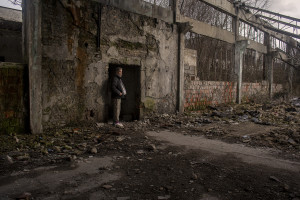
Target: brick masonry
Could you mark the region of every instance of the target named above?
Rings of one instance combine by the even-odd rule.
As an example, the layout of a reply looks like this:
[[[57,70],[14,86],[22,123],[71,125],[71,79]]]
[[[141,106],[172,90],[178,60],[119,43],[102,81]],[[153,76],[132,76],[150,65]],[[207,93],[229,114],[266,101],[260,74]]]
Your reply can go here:
[[[26,106],[28,101],[26,99],[28,93],[26,81],[23,77],[26,77],[26,68],[23,64],[7,63],[0,63],[0,133],[2,134],[19,133],[23,133],[26,129],[28,114],[28,110]]]
[[[235,82],[221,81],[201,81],[197,75],[197,70],[195,70],[197,67],[197,51],[190,49],[185,49],[184,61],[185,73],[185,81],[184,85],[185,89],[185,101],[184,108],[191,111],[200,110],[204,108],[209,105],[216,105],[226,103],[235,103],[236,99],[237,86]],[[252,99],[260,98],[263,96],[269,96],[269,86],[267,81],[261,81],[263,82],[251,83],[246,82],[242,83],[242,101],[247,102]],[[280,84],[273,84],[273,93],[279,92],[283,90],[283,86]]]
[[[190,80],[190,76],[186,76],[185,81],[185,110],[189,110],[192,111],[196,110],[200,110],[209,105],[216,105],[226,103],[234,103],[236,99],[236,83],[232,82],[212,81],[201,81],[196,76],[195,80]],[[269,87],[267,82],[264,81],[260,83],[242,83],[242,101],[247,102],[251,99],[260,98],[263,96],[268,96],[268,87]],[[283,89],[282,85],[278,84],[273,84],[273,92],[275,93],[279,92]]]

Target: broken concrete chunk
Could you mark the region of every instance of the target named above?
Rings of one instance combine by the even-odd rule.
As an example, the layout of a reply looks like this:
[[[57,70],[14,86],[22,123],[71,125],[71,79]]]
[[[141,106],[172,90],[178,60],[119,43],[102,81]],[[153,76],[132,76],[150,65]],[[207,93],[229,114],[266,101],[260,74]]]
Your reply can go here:
[[[150,144],[148,147],[149,150],[156,151],[157,149],[155,145],[154,144]]]
[[[280,182],[280,180],[274,176],[270,176],[270,179],[277,182]]]
[[[96,126],[99,128],[103,127],[105,124],[103,123],[96,123]]]
[[[107,189],[111,189],[112,187],[112,185],[103,185],[102,188]]]
[[[7,155],[6,157],[7,161],[11,164],[14,163],[12,158],[11,157]]]
[[[121,136],[119,137],[118,137],[115,139],[119,142],[123,141],[125,138]]]
[[[137,154],[143,154],[146,153],[142,150],[139,150],[138,149]]]
[[[117,197],[117,200],[130,200],[130,197]]]
[[[32,197],[31,193],[27,192],[24,192],[24,193],[16,198],[16,200],[28,200],[32,199]]]
[[[14,136],[14,138],[17,144],[18,142],[19,144],[19,138],[18,140],[17,136]]]
[[[293,145],[297,144],[291,137],[290,139],[289,137],[288,142]]]
[[[166,195],[164,196],[158,196],[158,200],[163,200],[170,199],[171,196],[170,195]]]
[[[25,155],[20,156],[19,155],[16,159],[20,161],[29,160],[30,158],[31,157],[27,154],[23,154]]]
[[[93,154],[96,154],[97,152],[97,148],[93,147],[90,152]]]

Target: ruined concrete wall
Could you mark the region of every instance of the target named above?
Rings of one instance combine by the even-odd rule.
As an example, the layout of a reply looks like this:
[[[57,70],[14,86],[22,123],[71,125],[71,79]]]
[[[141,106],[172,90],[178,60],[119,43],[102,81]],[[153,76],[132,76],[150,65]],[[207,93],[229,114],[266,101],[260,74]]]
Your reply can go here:
[[[98,4],[88,1],[49,0],[42,2],[42,62],[43,122],[44,128],[75,122],[89,120],[101,121],[106,119],[108,114],[108,86],[109,64],[120,64],[128,66],[133,65],[141,67],[140,77],[141,81],[141,112],[151,111],[158,112],[175,112],[176,107],[177,77],[177,28],[162,21],[153,19],[106,6],[101,9],[100,50],[97,46]]]
[[[22,61],[22,12],[19,10],[12,9],[8,8],[0,7],[0,58],[0,62],[10,62],[21,63]]]
[[[1,37],[0,44],[0,61],[7,62],[11,62],[22,63],[22,34],[21,29],[18,31],[1,29],[1,26],[0,29],[0,39]]]
[[[192,76],[196,76],[197,74],[197,52],[196,50],[188,49],[186,48],[184,51],[184,72],[185,76],[191,75]]]
[[[27,72],[26,67],[20,64],[12,63],[0,63],[0,134],[15,133],[22,133],[26,130],[26,126],[28,123],[28,105],[27,107],[28,99],[28,90],[26,77],[28,76]]]
[[[226,103],[234,103],[236,99],[236,83],[232,82],[210,81],[201,81],[197,77],[196,80],[186,80],[185,89],[185,110],[191,110],[189,111],[199,110],[204,108],[208,105],[216,105]],[[268,97],[268,89],[269,87],[267,82],[264,81],[259,83],[242,83],[242,101],[247,102],[251,100],[258,100],[263,97]],[[280,92],[283,88],[281,84],[273,84],[273,89],[274,93]],[[185,78],[188,79],[188,77]]]

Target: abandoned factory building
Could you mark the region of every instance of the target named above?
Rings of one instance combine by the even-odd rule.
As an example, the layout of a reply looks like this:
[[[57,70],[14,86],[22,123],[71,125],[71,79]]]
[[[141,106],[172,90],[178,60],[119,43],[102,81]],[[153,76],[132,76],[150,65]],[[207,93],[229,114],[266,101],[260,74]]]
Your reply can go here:
[[[272,46],[266,41],[274,38],[293,46],[297,45],[294,39],[276,33],[277,39],[269,32],[262,28],[259,33],[252,32],[256,38],[249,37],[239,31],[239,21],[236,12],[239,8],[229,2],[225,3],[220,1],[220,6],[226,8],[231,17],[225,28],[202,22],[184,13],[184,4],[179,8],[179,1],[168,0],[164,5],[158,5],[142,0],[128,0],[124,1],[114,0],[49,0],[45,1],[35,0],[23,0],[23,38],[22,42],[23,54],[23,61],[6,59],[0,61],[22,63],[23,68],[15,72],[26,74],[18,77],[18,87],[21,91],[13,97],[23,99],[15,105],[8,106],[9,97],[2,94],[1,100],[7,98],[1,105],[1,118],[9,122],[1,125],[2,130],[12,126],[13,119],[19,119],[21,123],[13,123],[15,127],[20,126],[24,128],[29,123],[32,133],[39,133],[48,128],[86,121],[106,121],[111,117],[110,92],[110,79],[116,67],[123,67],[124,83],[128,91],[128,97],[123,101],[121,114],[124,120],[136,120],[152,112],[163,113],[173,113],[199,109],[203,106],[222,103],[247,101],[254,95],[263,95],[270,96],[283,91],[287,86],[291,90],[293,83],[286,64],[281,65],[287,75],[281,82],[275,81],[275,57],[284,53],[271,53]],[[19,76],[3,66],[20,66],[13,63],[9,64],[1,63],[1,77],[7,76],[12,77]],[[216,42],[218,46],[213,57],[208,52]],[[286,80],[291,80],[289,85]],[[211,41],[211,45],[206,41]]]

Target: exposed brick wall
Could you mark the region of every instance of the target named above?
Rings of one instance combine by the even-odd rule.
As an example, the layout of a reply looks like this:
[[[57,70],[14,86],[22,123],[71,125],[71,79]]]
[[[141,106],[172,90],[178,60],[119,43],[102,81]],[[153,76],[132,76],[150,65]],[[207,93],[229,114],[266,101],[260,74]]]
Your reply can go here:
[[[196,80],[192,80],[186,75],[185,86],[185,110],[191,110],[191,111],[203,109],[206,105],[216,105],[224,103],[231,103],[235,102],[236,98],[236,83],[232,82],[210,81],[201,81],[196,76]],[[242,101],[246,102],[251,99],[260,98],[263,96],[268,96],[268,89],[269,87],[267,82],[264,81],[260,83],[242,83]],[[275,93],[281,91],[283,87],[279,84],[273,84],[273,92]]]
[[[24,132],[27,124],[28,110],[26,107],[26,90],[27,92],[26,84],[26,80],[23,78],[26,77],[26,73],[25,66],[20,64],[10,63],[0,63],[0,133],[20,133]]]
[[[197,77],[195,81],[186,81],[185,84],[185,109],[188,110],[198,110],[203,108],[208,105],[216,105],[222,103],[227,103],[234,102],[234,101],[236,97],[236,84],[232,82],[204,81],[200,81]]]

